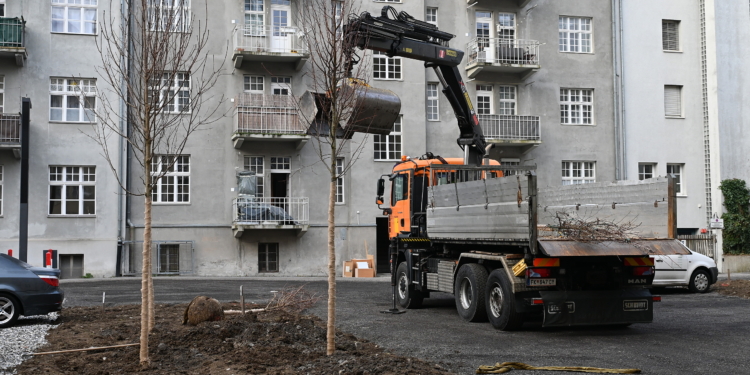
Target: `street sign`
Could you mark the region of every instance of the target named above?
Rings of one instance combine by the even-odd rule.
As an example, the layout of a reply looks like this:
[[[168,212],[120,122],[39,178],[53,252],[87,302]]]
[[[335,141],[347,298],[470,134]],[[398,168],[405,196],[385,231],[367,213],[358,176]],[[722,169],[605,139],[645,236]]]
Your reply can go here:
[[[724,229],[724,224],[723,219],[717,218],[712,218],[710,222],[710,228],[713,229]]]

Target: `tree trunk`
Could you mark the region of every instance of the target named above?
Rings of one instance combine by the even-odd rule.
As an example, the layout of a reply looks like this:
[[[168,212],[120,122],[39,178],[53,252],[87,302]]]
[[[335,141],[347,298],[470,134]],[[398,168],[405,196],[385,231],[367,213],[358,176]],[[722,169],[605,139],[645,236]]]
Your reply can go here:
[[[149,302],[152,298],[150,295],[151,263],[151,197],[150,188],[146,189],[144,212],[143,256],[142,281],[142,287],[141,291],[142,295],[140,345],[140,363],[142,367],[148,367],[150,363],[148,348],[150,328],[149,323],[151,319],[151,311]]]
[[[327,333],[327,355],[332,355],[335,351],[335,316],[336,294],[336,271],[335,267],[336,263],[335,242],[335,223],[334,219],[336,186],[336,181],[335,156],[333,159],[333,168],[331,171],[331,179],[329,191],[328,218],[328,253],[329,257],[328,272],[328,310]]]

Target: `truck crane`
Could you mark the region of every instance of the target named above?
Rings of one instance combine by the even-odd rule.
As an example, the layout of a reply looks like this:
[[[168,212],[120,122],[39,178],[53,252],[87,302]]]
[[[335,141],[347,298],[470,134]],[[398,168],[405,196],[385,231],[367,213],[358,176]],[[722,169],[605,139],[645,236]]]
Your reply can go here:
[[[653,321],[653,303],[661,300],[648,289],[654,277],[653,255],[688,254],[688,250],[676,240],[676,207],[673,181],[669,178],[632,182],[609,182],[538,189],[534,167],[517,167],[517,175],[504,176],[502,170],[512,169],[487,158],[489,148],[458,68],[465,52],[448,46],[454,35],[441,31],[435,26],[386,5],[378,17],[366,12],[350,18],[343,32],[355,39],[359,48],[422,61],[435,72],[443,87],[442,91],[455,113],[459,129],[458,145],[464,150],[463,158],[445,158],[428,153],[418,158],[405,158],[378,180],[376,202],[388,219],[388,235],[394,303],[408,309],[421,307],[423,300],[438,292],[453,294],[459,315],[466,321],[489,321],[495,329],[518,330],[527,321],[541,321],[544,326],[647,323]],[[555,226],[555,213],[576,216],[604,215],[615,222],[636,216],[642,222],[637,238],[581,242],[561,237]],[[390,182],[390,206],[383,208],[386,179]]]

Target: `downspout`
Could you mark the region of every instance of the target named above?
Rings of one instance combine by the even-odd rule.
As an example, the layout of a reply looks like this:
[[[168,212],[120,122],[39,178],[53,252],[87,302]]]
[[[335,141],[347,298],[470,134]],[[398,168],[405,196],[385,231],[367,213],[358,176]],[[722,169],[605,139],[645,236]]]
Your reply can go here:
[[[627,178],[625,113],[624,63],[623,46],[623,27],[622,0],[612,0],[612,18],[613,52],[613,113],[615,133],[615,176],[616,180],[626,180]]]

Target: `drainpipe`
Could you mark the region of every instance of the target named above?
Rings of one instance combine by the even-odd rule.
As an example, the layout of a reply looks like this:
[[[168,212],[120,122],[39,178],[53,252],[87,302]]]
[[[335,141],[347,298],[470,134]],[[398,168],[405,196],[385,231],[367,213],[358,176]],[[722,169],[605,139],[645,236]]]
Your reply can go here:
[[[623,46],[623,29],[622,0],[612,0],[612,24],[613,58],[613,88],[614,92],[613,99],[613,115],[615,132],[614,136],[615,148],[615,178],[618,180],[627,180],[626,146],[625,111],[624,63]]]

